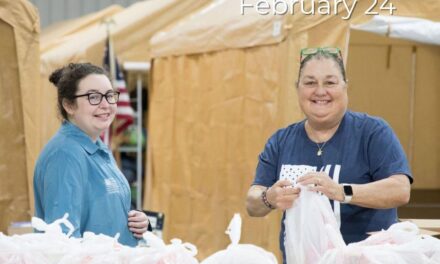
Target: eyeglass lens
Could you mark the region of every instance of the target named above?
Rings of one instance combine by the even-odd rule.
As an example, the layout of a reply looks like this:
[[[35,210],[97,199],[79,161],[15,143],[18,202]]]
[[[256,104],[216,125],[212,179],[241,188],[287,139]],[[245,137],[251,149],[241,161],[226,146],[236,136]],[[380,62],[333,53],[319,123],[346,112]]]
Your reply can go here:
[[[118,99],[118,93],[114,92],[110,92],[106,94],[94,93],[90,93],[88,96],[88,97],[90,104],[95,105],[100,104],[104,96],[109,104],[113,104],[117,103]]]

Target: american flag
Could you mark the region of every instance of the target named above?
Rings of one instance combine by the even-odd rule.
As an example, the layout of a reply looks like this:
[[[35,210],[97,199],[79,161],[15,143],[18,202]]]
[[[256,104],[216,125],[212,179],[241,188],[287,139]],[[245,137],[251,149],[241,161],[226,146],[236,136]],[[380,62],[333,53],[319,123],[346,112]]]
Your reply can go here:
[[[103,62],[103,67],[111,74],[114,87],[120,92],[119,99],[117,106],[117,110],[115,120],[113,123],[113,129],[109,128],[101,135],[101,137],[106,145],[110,146],[111,140],[112,130],[117,135],[124,131],[129,126],[133,123],[134,119],[134,111],[130,104],[130,97],[126,85],[123,74],[121,70],[116,57],[113,51],[113,46],[110,38],[107,38],[106,43],[105,52]]]

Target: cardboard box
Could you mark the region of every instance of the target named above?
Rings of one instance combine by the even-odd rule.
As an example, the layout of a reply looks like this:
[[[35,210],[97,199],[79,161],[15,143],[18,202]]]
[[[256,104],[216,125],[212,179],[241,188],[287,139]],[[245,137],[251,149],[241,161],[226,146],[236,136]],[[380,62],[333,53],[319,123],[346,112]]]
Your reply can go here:
[[[399,219],[400,222],[408,221],[413,223],[416,224],[419,229],[421,235],[428,235],[436,237],[440,237],[440,220],[436,219]],[[381,231],[377,231],[373,232],[369,232],[366,234],[371,235],[379,232]]]
[[[31,233],[33,233],[33,229],[31,225],[31,222],[12,222],[8,228],[7,233],[9,236],[16,235]]]
[[[402,221],[408,221],[413,223],[417,225],[420,229],[422,234],[427,234],[433,236],[439,236],[440,234],[440,219],[399,219]]]

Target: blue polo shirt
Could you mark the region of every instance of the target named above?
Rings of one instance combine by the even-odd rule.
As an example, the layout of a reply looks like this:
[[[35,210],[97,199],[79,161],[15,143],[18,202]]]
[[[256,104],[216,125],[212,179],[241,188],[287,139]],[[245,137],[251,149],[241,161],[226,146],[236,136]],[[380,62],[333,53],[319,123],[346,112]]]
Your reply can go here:
[[[253,185],[272,186],[281,176],[294,180],[303,174],[305,168],[312,168],[317,171],[325,171],[335,182],[342,183],[364,184],[384,179],[392,175],[399,174],[407,175],[411,183],[413,180],[404,151],[398,139],[390,127],[383,119],[370,116],[366,114],[347,111],[344,116],[335,134],[325,145],[321,156],[317,155],[318,145],[309,139],[304,128],[305,120],[279,130],[269,139],[263,151],[260,155],[255,178]],[[333,208],[338,210],[336,217],[341,224],[341,233],[346,243],[356,242],[367,238],[367,232],[376,231],[387,228],[397,221],[397,208],[387,209],[371,209],[349,204],[341,204],[332,201]],[[281,224],[280,246],[284,256],[284,220]]]
[[[138,241],[128,228],[128,213],[130,209],[130,189],[127,181],[118,168],[112,154],[104,143],[99,139],[94,143],[89,136],[71,122],[64,122],[58,132],[46,145],[38,158],[34,173],[34,183],[35,215],[48,223],[63,217],[65,213],[69,213],[68,220],[75,226],[74,237],[82,237],[84,232],[90,231],[96,234],[102,234],[113,236],[120,232],[119,243],[130,246],[136,246]],[[67,233],[67,229],[62,230]]]

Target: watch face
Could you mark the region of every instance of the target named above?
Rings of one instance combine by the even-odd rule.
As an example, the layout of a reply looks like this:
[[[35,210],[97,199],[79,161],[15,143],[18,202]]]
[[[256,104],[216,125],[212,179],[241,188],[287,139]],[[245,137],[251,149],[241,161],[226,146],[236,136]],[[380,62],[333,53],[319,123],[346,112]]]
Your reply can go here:
[[[344,194],[347,196],[351,196],[353,195],[352,186],[350,185],[345,185],[343,186],[344,190]]]

